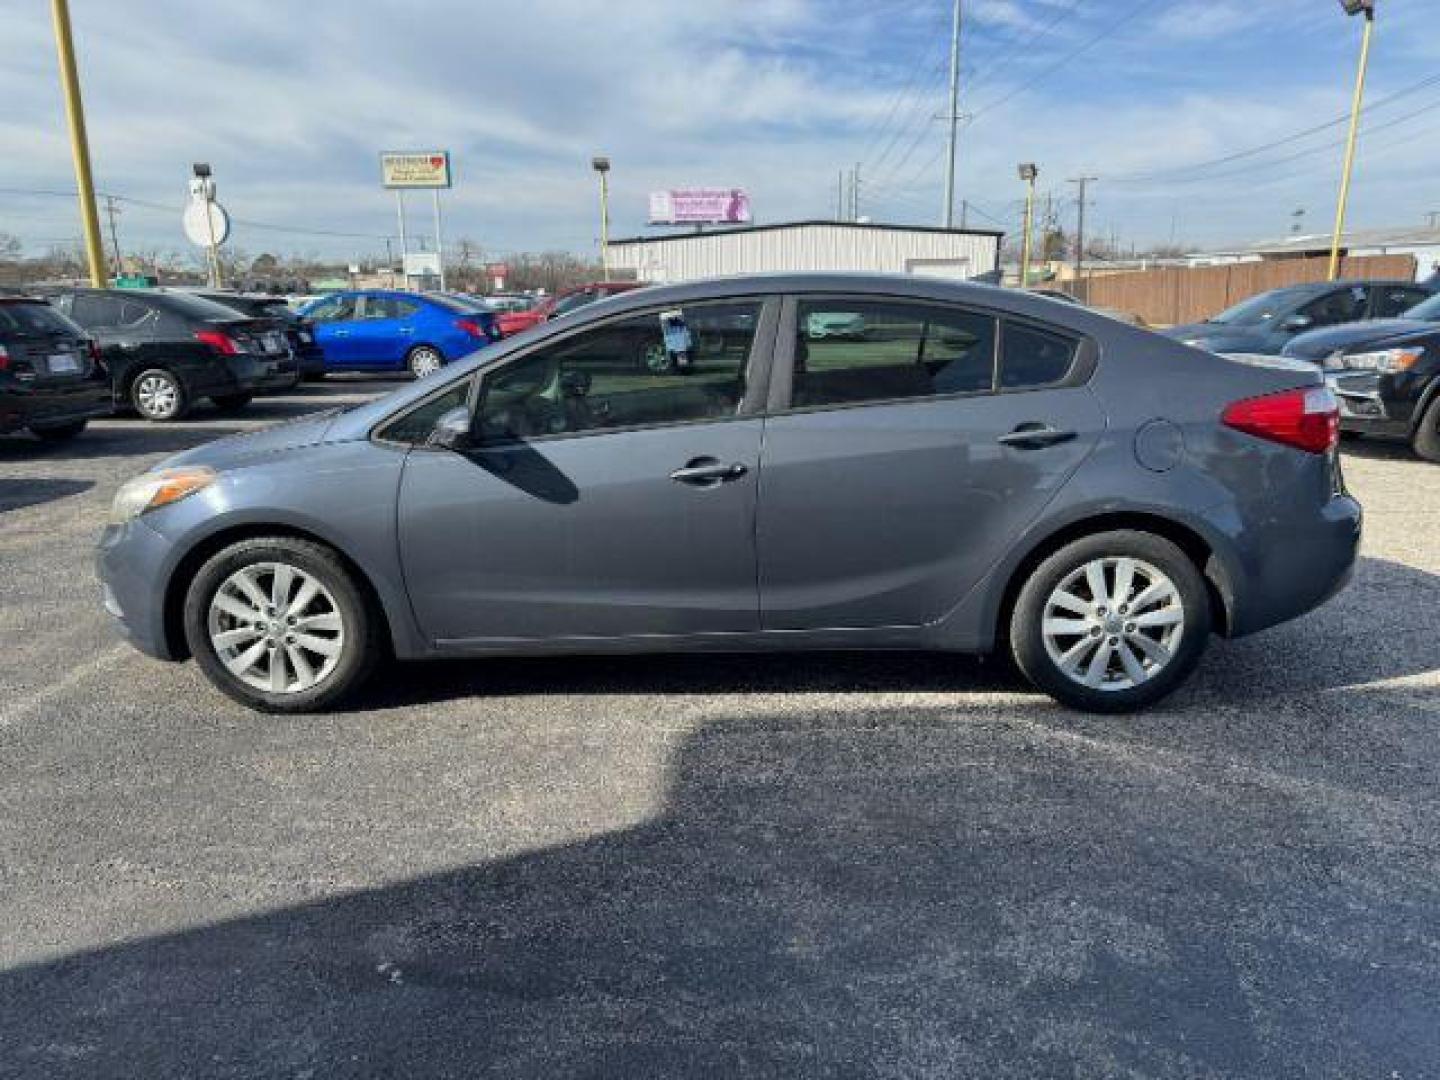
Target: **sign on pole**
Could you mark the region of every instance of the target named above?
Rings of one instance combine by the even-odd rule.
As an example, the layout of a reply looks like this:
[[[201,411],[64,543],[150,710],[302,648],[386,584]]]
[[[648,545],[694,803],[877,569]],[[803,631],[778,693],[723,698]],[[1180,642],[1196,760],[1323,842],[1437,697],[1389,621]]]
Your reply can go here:
[[[747,192],[738,188],[687,188],[651,192],[649,199],[648,223],[660,225],[693,224],[734,224],[747,223],[752,220],[750,198]]]
[[[449,151],[433,151],[403,152],[382,152],[381,157],[382,181],[385,188],[412,188],[429,189],[448,188],[452,186]]]

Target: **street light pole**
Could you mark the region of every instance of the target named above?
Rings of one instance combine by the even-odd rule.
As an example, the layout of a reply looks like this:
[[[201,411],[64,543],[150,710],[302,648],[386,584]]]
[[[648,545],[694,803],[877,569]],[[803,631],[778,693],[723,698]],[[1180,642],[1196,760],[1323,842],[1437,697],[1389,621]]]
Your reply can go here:
[[[1018,166],[1019,177],[1027,184],[1023,231],[1019,283],[1019,287],[1023,289],[1027,287],[1032,250],[1033,217],[1036,180],[1038,176],[1038,167],[1031,162]]]
[[[592,160],[592,168],[599,174],[600,188],[601,216],[600,224],[601,228],[600,243],[603,281],[608,281],[610,277],[609,258],[609,208],[608,175],[611,166],[610,159],[605,156],[594,156]]]
[[[1375,0],[1339,0],[1347,16],[1363,14],[1365,24],[1363,32],[1360,56],[1355,85],[1339,194],[1337,204],[1328,271],[1328,280],[1334,281],[1338,278],[1340,269],[1340,255],[1355,155],[1359,121],[1362,108],[1371,42],[1374,26]]]
[[[93,287],[100,288],[106,284],[105,263],[78,75],[73,43],[67,0],[52,0],[52,16],[67,117],[90,279]]]

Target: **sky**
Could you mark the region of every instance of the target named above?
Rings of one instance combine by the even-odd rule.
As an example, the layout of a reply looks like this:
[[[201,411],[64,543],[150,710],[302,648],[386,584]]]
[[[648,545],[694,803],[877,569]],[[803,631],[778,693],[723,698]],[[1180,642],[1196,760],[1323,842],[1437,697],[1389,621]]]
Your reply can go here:
[[[941,214],[951,0],[245,0],[198,6],[191,0],[70,0],[98,189],[117,195],[122,248],[187,249],[179,224],[191,161],[209,161],[242,250],[368,259],[396,232],[395,199],[380,187],[378,153],[387,149],[450,149],[457,185],[442,196],[447,246],[468,237],[490,258],[514,251],[596,252],[599,202],[591,155],[611,157],[613,237],[643,233],[649,190],[705,184],[748,189],[758,223],[834,216],[838,174],[859,164],[861,213],[877,221],[938,225]],[[1197,249],[1285,235],[1300,209],[1305,232],[1326,231],[1333,215],[1343,123],[1295,137],[1347,113],[1362,26],[1333,0],[964,0],[958,187],[973,226],[1018,231],[1021,160],[1039,164],[1041,193],[1067,227],[1076,213],[1074,176],[1091,175],[1090,230],[1138,245],[1175,241]],[[1422,224],[1440,205],[1440,19],[1436,0],[1379,0],[1367,111],[1350,212],[1354,227]],[[74,190],[48,2],[0,0],[7,45],[0,86],[0,227],[35,252],[79,234],[75,200],[42,193]],[[406,204],[411,236],[432,229],[429,195],[413,193]]]

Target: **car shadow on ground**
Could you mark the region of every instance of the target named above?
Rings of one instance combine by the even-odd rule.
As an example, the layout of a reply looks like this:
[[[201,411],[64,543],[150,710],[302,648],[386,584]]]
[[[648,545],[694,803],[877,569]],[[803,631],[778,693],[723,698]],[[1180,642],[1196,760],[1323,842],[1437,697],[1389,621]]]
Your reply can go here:
[[[94,481],[51,478],[37,478],[15,479],[0,478],[0,513],[8,512],[44,504],[84,492],[94,487]]]
[[[1410,461],[1420,465],[1428,464],[1418,457],[1407,441],[1396,439],[1395,440],[1371,437],[1345,437],[1341,447],[1343,455],[1376,460]]]
[[[128,423],[123,421],[93,426],[76,438],[63,443],[46,443],[23,439],[0,439],[0,462],[28,462],[43,458],[48,461],[86,460],[175,453],[245,430],[240,427],[181,424],[151,425],[138,421]]]
[[[470,696],[652,694],[907,692],[1023,692],[1029,688],[1008,658],[925,652],[792,652],[737,655],[722,654],[501,658],[392,663],[351,706],[351,710],[398,709]],[[1412,625],[1404,610],[1440,610],[1440,577],[1386,559],[1360,558],[1354,584],[1314,614],[1247,639],[1213,641],[1209,660],[1175,700],[1202,708],[1247,696],[1333,690],[1440,670],[1440,642],[1431,636],[1397,633]],[[1278,666],[1266,659],[1278,644],[1291,662]]]
[[[1440,961],[1417,946],[1440,921],[1433,862],[1399,847],[1347,843],[1348,820],[1281,777],[1236,776],[1228,761],[1171,763],[1100,752],[965,704],[897,709],[865,705],[773,715],[719,715],[690,732],[674,749],[663,808],[633,827],[393,884],[0,972],[6,1075],[54,1078],[133,1076],[675,1077],[1424,1075],[1440,1056]],[[492,791],[460,811],[483,821]]]

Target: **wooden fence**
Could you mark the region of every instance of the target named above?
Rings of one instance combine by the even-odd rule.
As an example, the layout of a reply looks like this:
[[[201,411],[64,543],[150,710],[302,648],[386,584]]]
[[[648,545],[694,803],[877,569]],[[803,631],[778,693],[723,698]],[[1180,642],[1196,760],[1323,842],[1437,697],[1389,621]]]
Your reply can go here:
[[[1077,295],[1096,306],[1116,309],[1140,316],[1151,325],[1163,326],[1199,321],[1212,316],[1242,299],[1277,287],[1326,280],[1329,259],[1322,257],[1241,263],[1201,268],[1169,267],[1091,277],[1081,285]],[[1342,259],[1341,277],[1351,278],[1381,278],[1414,280],[1417,261],[1410,255],[1350,256]]]

